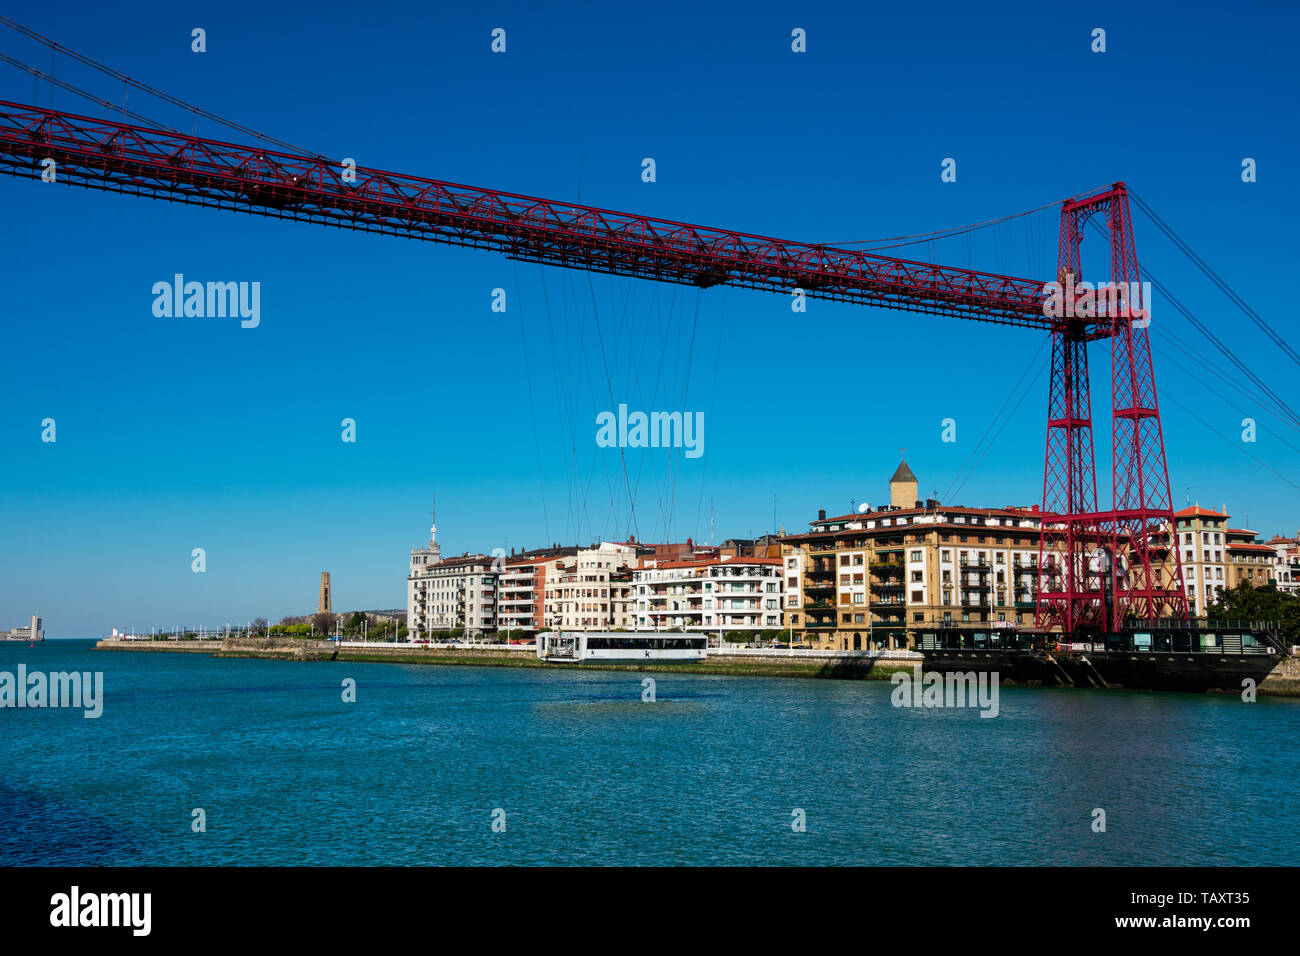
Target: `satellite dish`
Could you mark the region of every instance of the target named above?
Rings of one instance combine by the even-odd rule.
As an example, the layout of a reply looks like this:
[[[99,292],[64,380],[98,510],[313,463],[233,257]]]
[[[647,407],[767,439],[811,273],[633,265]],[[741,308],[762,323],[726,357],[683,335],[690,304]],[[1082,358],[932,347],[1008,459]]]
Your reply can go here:
[[[870,511],[871,507],[869,503],[863,502],[857,509],[859,513],[865,513]]]

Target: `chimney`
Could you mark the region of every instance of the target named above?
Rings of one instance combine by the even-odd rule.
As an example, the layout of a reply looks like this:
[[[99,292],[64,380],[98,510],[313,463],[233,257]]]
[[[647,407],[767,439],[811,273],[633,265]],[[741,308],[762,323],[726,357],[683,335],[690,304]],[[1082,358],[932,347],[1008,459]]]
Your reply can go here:
[[[826,517],[826,512],[824,508],[823,509],[819,509],[818,514],[818,521],[824,521]]]

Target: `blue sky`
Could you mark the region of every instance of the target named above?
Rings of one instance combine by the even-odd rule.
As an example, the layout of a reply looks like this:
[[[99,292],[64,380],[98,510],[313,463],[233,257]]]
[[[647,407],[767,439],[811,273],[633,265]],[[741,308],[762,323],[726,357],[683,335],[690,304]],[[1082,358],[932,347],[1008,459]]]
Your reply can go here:
[[[312,610],[320,570],[333,572],[336,608],[404,606],[407,549],[425,539],[434,491],[444,551],[507,549],[602,537],[686,538],[713,539],[803,528],[817,511],[882,500],[902,446],[924,492],[967,505],[1033,504],[1041,499],[1046,379],[1042,377],[982,456],[975,448],[1024,372],[1046,361],[1037,332],[813,301],[800,317],[784,296],[719,288],[703,291],[515,263],[496,255],[4,178],[0,185],[0,301],[7,373],[0,422],[0,626],[41,612],[53,637],[95,636],[112,628],[239,622]],[[1296,323],[1285,285],[1295,273],[1296,13],[1274,5],[1010,5],[998,12],[961,5],[652,4],[492,4],[470,11],[407,3],[298,7],[244,4],[72,4],[12,13],[29,27],[138,79],[279,139],[379,168],[799,240],[837,242],[916,234],[1023,212],[1120,178],[1130,184],[1265,318],[1287,335]],[[1156,301],[1152,330],[1174,500],[1220,505],[1265,536],[1300,527],[1300,435],[1171,346],[1161,327],[1207,357],[1204,340]],[[1293,405],[1297,370],[1139,214],[1138,257]],[[1046,279],[1055,273],[1057,211],[1052,209],[965,238],[908,247],[907,257]],[[633,409],[704,411],[705,454],[630,450],[596,448],[595,415],[624,401]],[[261,327],[245,331],[234,320],[154,318],[151,286],[180,272],[190,279],[261,282]],[[1092,354],[1100,485],[1108,498],[1107,352]],[[121,85],[59,56],[55,75],[120,103]],[[0,28],[0,52],[49,70],[49,50]],[[0,99],[33,102],[32,77],[0,64]],[[188,130],[193,120],[132,90],[128,108]],[[1242,413],[1216,391],[1253,413],[1262,427],[1255,445],[1240,443]],[[101,108],[55,89],[55,107],[98,116]],[[197,133],[240,143],[248,138],[201,120]],[[507,29],[507,53],[490,53],[490,30]],[[207,53],[190,52],[191,28],[207,30]],[[790,52],[792,28],[807,30],[808,53]],[[1258,161],[1258,182],[1241,183],[1242,157]],[[1092,28],[1107,29],[1107,53],[1090,52]],[[490,312],[491,289],[507,289],[507,312]],[[190,572],[192,548],[207,550],[207,573]],[[939,181],[944,157],[957,159],[957,183]],[[57,443],[39,441],[45,417],[57,420]],[[657,160],[657,182],[640,181],[645,156]],[[345,417],[357,420],[357,443],[340,441]],[[958,441],[941,442],[941,421],[952,417]]]

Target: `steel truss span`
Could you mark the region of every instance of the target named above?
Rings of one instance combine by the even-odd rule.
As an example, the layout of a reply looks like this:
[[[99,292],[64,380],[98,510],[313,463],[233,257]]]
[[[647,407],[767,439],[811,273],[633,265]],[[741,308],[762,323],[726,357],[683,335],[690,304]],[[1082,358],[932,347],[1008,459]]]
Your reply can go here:
[[[1043,496],[1044,519],[1036,623],[1073,632],[1079,628],[1116,626],[1126,617],[1187,616],[1146,327],[1115,317],[1062,320],[1048,315],[1043,282],[676,222],[353,166],[316,156],[282,152],[0,101],[0,170],[16,177],[40,179],[51,161],[60,184],[500,252],[517,260],[706,287],[722,285],[905,310],[1037,329],[1054,337]],[[1096,194],[1062,203],[1059,279],[1081,279],[1078,259],[1083,226],[1092,214],[1106,215],[1111,237],[1111,281],[1138,282],[1138,271],[1125,185],[1118,183]],[[1102,338],[1111,340],[1113,509],[1098,511],[1087,373],[1087,342]]]

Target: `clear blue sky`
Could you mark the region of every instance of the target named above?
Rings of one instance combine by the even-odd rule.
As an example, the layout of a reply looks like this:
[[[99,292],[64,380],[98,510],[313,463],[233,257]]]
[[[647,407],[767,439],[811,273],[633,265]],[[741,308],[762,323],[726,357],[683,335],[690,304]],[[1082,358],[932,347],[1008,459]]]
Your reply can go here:
[[[957,477],[1043,341],[1035,332],[812,301],[801,317],[783,296],[717,288],[706,291],[515,264],[501,256],[4,178],[0,185],[0,298],[6,371],[0,433],[0,626],[41,612],[53,637],[94,636],[116,627],[238,622],[312,610],[320,571],[333,572],[336,608],[404,606],[407,550],[426,538],[433,492],[446,553],[625,535],[632,484],[642,539],[685,538],[714,539],[804,528],[817,511],[882,500],[902,446],[925,492],[970,505],[1035,504],[1041,496],[1046,380],[1040,380],[960,489]],[[1118,179],[1127,181],[1272,324],[1291,334],[1297,249],[1295,12],[1281,4],[1076,5],[862,4],[489,4],[474,12],[425,3],[335,4],[305,7],[258,3],[28,6],[11,14],[35,30],[173,94],[291,143],[381,168],[801,240],[842,242],[925,232],[1025,211]],[[1221,506],[1265,536],[1300,527],[1300,435],[1203,370],[1191,375],[1156,352],[1174,500]],[[1297,371],[1139,215],[1138,256],[1295,406]],[[963,239],[910,247],[909,256],[1045,279],[1055,274],[1055,209]],[[595,447],[595,415],[624,401],[633,409],[704,411],[706,452],[628,451],[626,480],[618,451]],[[154,318],[150,287],[180,271],[189,279],[261,282],[261,327],[246,331],[230,320]],[[120,103],[121,86],[60,56],[55,75]],[[1108,498],[1108,389],[1094,383],[1100,485]],[[0,28],[0,51],[48,70],[49,51]],[[1203,340],[1157,302],[1151,337],[1163,349],[1162,326],[1199,349]],[[0,64],[0,98],[32,103],[32,77]],[[129,108],[190,129],[177,110],[131,92]],[[1240,443],[1242,414],[1212,388],[1253,413],[1262,427],[1256,445]],[[55,107],[101,116],[101,108],[55,89]],[[198,133],[239,142],[246,138],[203,121]],[[1240,182],[1242,157],[1257,159],[1258,183]],[[507,29],[507,53],[490,53],[491,28]],[[191,28],[206,29],[208,53],[190,52]],[[790,52],[792,28],[807,30],[808,53]],[[1107,29],[1107,53],[1090,52],[1092,28]],[[940,183],[943,158],[957,159],[958,182]],[[206,548],[207,573],[190,572],[192,548]],[[507,289],[507,313],[489,311],[494,287]],[[655,158],[658,182],[641,182],[641,158]],[[342,418],[357,420],[357,443],[340,441]],[[40,442],[43,418],[57,420],[57,443]],[[942,419],[957,420],[957,443],[940,441]],[[1097,348],[1092,369],[1103,376],[1109,356]]]

